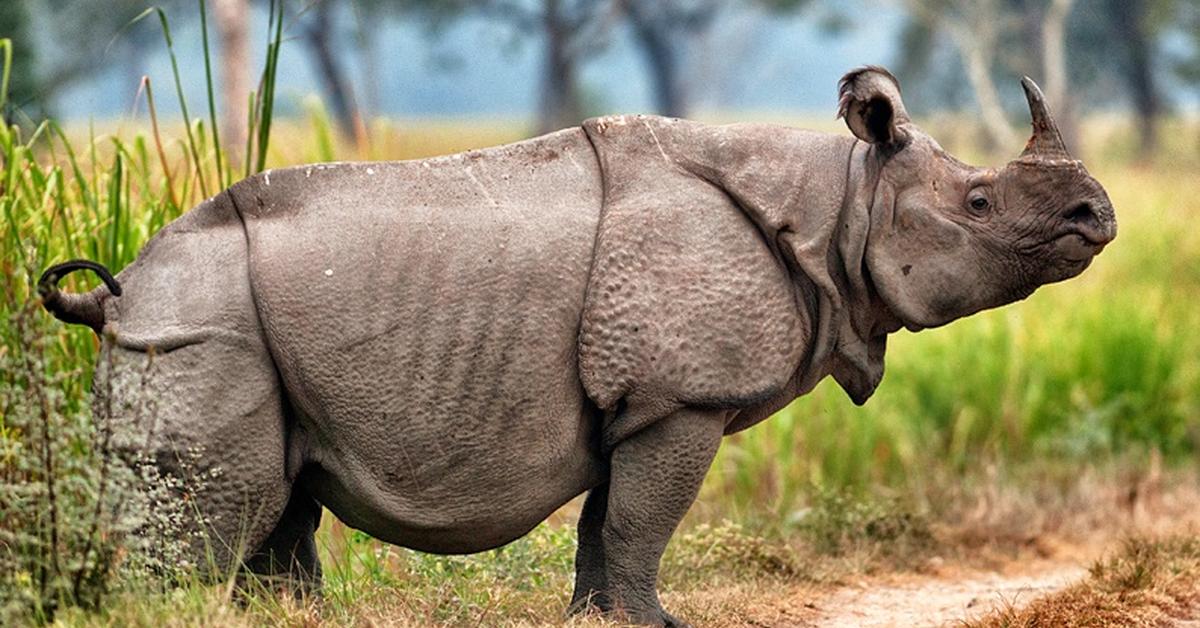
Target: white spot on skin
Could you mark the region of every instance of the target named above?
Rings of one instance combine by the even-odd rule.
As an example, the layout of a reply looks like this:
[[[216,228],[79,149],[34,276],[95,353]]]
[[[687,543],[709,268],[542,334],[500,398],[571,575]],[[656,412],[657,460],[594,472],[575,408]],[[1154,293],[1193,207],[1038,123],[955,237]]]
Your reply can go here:
[[[312,171],[312,167],[308,167],[305,174],[306,178],[310,178]]]
[[[330,277],[334,274],[332,269],[326,269],[324,272],[325,276]]]
[[[367,175],[371,175],[375,174],[375,170],[371,167],[367,167],[366,170]]]
[[[270,178],[271,170],[268,170],[264,172],[264,179],[265,185],[269,186],[270,184]]]

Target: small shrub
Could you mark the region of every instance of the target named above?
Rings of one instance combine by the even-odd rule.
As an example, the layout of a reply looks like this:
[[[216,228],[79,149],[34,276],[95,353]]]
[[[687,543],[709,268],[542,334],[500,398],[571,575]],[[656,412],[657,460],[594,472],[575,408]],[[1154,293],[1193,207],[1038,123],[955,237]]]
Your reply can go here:
[[[789,578],[802,575],[804,570],[795,553],[782,541],[775,542],[746,528],[739,524],[725,521],[718,525],[700,524],[678,535],[669,547],[665,562],[670,570],[677,570],[685,574],[688,581],[699,581],[701,573],[707,576],[719,575],[747,577],[772,576]]]
[[[35,301],[11,309],[10,326],[0,350],[0,409],[0,565],[0,625],[50,622],[61,609],[72,607],[98,611],[113,592],[129,583],[150,581],[142,576],[153,572],[157,582],[168,582],[182,575],[186,545],[199,531],[176,495],[195,488],[180,479],[161,476],[154,465],[140,459],[126,460],[117,454],[115,444],[120,439],[115,412],[129,411],[101,403],[93,410],[72,403],[63,392],[65,382],[79,374],[47,368],[50,339],[46,318]],[[135,415],[148,405],[136,403]]]
[[[795,523],[817,553],[837,556],[863,549],[873,550],[890,557],[903,558],[932,545],[933,537],[926,518],[901,508],[897,502],[862,498],[843,490],[817,488],[813,494],[811,506],[797,514]]]

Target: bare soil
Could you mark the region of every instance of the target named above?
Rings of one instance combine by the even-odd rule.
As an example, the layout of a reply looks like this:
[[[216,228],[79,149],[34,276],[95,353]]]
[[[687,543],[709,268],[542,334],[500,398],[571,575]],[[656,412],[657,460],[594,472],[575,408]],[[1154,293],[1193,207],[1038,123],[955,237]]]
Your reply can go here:
[[[1013,563],[1000,570],[955,569],[927,575],[913,574],[880,578],[865,578],[833,591],[822,599],[807,602],[813,606],[812,625],[877,627],[894,626],[933,626],[954,625],[979,618],[995,610],[1011,606],[1022,606],[1035,598],[1064,588],[1084,578],[1087,572],[1084,564],[1072,562],[1037,561],[1032,563]]]

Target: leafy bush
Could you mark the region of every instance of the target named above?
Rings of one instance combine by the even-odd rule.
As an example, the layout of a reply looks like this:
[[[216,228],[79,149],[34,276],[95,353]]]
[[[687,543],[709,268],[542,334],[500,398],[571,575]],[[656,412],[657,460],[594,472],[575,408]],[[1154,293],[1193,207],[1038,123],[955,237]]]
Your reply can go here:
[[[49,369],[51,339],[45,314],[35,300],[12,308],[0,356],[0,372],[7,374],[0,384],[0,550],[0,624],[11,625],[23,621],[38,623],[52,620],[60,609],[71,606],[96,611],[117,588],[168,584],[188,574],[189,543],[203,543],[201,522],[178,496],[185,492],[203,492],[203,478],[186,473],[181,477],[162,475],[151,461],[118,450],[118,443],[141,439],[136,432],[153,422],[153,400],[132,396],[134,407],[115,408],[102,401],[93,409],[73,402],[64,392],[66,380],[78,377],[78,372]]]
[[[795,524],[817,552],[837,556],[864,549],[890,557],[905,558],[933,545],[933,537],[927,521],[921,516],[904,509],[896,502],[860,497],[844,490],[816,488],[813,492],[811,507],[797,513]]]
[[[668,569],[680,571],[686,579],[694,582],[702,576],[760,576],[795,577],[805,575],[805,571],[795,552],[784,543],[753,532],[739,523],[725,521],[717,525],[700,524],[677,535],[668,548],[664,563]]]

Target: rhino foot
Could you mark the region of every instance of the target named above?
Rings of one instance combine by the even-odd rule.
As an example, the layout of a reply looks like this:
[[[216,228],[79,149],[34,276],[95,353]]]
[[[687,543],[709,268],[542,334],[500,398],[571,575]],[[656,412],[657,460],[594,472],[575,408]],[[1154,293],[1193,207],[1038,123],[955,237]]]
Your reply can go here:
[[[691,624],[675,617],[661,608],[657,608],[640,611],[634,611],[614,606],[609,598],[603,592],[595,592],[590,596],[572,603],[568,610],[568,615],[593,615],[607,618],[622,624],[654,626],[662,626],[666,628],[691,628]]]

